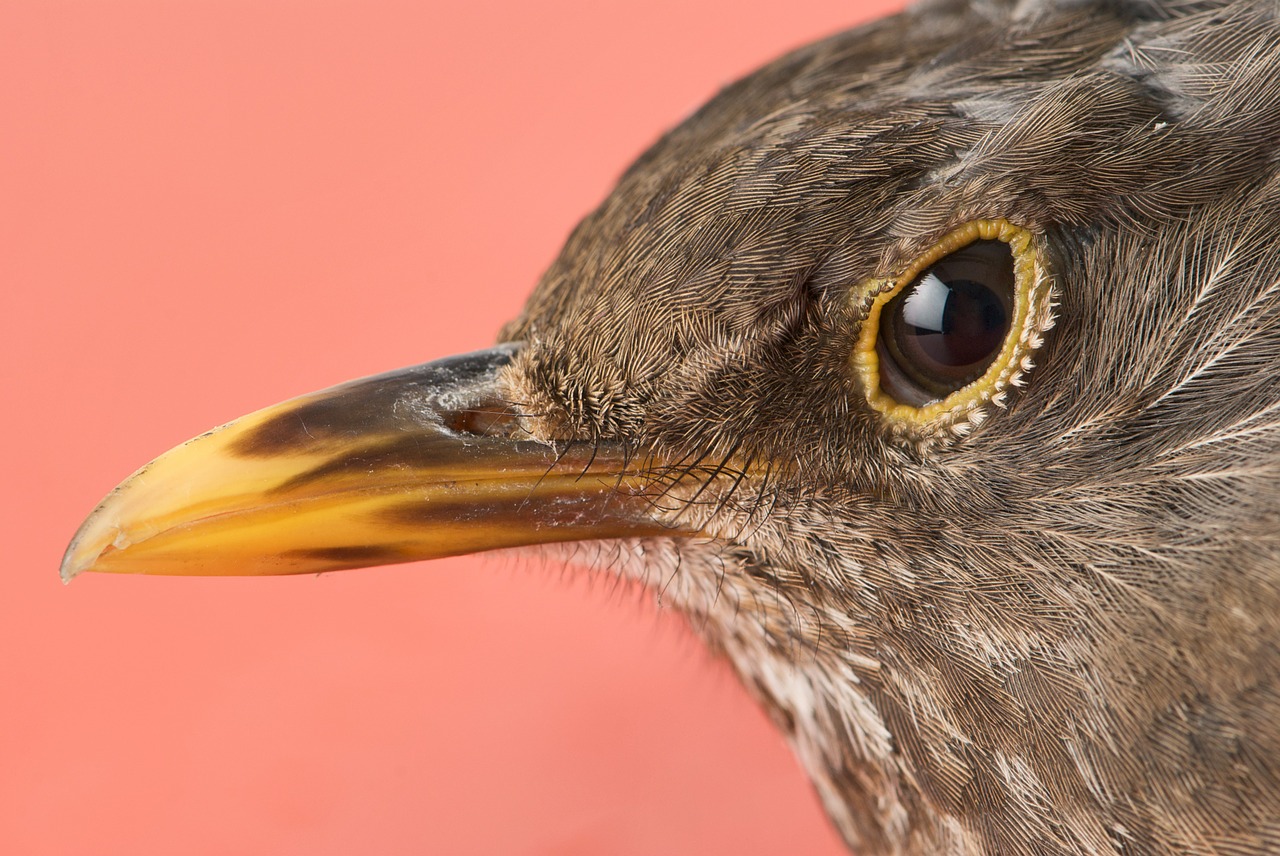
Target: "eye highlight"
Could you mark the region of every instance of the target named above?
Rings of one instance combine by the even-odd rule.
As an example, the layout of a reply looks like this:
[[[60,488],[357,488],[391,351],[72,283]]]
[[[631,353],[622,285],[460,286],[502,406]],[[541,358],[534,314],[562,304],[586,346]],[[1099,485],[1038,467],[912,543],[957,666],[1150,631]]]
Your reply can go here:
[[[1037,257],[1030,232],[1002,220],[971,222],[950,233],[893,279],[872,279],[861,284],[854,294],[864,302],[865,316],[853,360],[870,404],[900,428],[950,422],[954,426],[987,402],[1003,403],[1004,391],[1031,367],[1030,353],[1041,344],[1041,334],[1052,325],[1049,288]]]

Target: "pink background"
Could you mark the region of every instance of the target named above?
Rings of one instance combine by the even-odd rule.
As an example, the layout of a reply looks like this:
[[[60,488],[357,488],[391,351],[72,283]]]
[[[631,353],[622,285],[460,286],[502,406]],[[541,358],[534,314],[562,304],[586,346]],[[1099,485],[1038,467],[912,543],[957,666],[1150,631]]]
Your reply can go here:
[[[81,519],[120,478],[168,447],[225,420],[305,390],[490,344],[578,218],[600,200],[629,159],[725,83],[788,48],[868,19],[897,3],[788,0],[763,11],[740,2],[635,4],[515,2],[441,10],[429,2],[6,0],[0,7],[0,364],[4,466],[0,620],[0,851],[16,854],[508,854],[838,853],[839,847],[791,753],[723,667],[708,656],[677,617],[628,587],[507,560],[469,558],[309,578],[256,580],[87,577],[64,589],[55,573],[62,549]]]

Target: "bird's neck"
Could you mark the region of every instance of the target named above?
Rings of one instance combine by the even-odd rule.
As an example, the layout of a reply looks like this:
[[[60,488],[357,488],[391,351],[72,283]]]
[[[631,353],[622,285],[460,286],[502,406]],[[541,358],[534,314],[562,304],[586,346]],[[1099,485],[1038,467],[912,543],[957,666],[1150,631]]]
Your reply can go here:
[[[693,626],[729,661],[745,686],[786,736],[813,783],[831,820],[854,852],[881,854],[948,853],[962,854],[983,852],[966,837],[958,820],[937,810],[920,792],[878,706],[880,663],[852,649],[818,643],[818,638],[833,629],[821,616],[809,615],[777,600],[747,602],[723,595],[704,606],[705,611],[689,609]],[[742,617],[747,611],[761,619],[744,631]]]
[[[707,543],[649,539],[576,544],[557,558],[598,570],[605,568],[641,582],[666,606],[676,606],[711,649],[724,656],[747,688],[788,739],[837,828],[856,853],[979,853],[967,847],[959,824],[923,799],[901,757],[876,702],[880,662],[863,652],[870,648],[847,638],[846,616],[821,616],[795,607],[793,602],[759,584],[749,556]]]

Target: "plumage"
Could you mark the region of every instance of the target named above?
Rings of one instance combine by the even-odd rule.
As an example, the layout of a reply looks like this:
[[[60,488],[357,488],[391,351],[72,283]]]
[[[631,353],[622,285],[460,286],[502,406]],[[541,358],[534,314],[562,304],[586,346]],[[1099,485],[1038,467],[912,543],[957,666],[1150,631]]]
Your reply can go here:
[[[572,236],[502,340],[511,346],[486,365],[485,396],[447,407],[491,414],[492,423],[447,426],[449,431],[519,439],[592,474],[611,455],[620,493],[643,500],[649,530],[544,549],[650,583],[726,658],[793,744],[835,824],[856,853],[1280,853],[1280,176],[1280,8],[1265,2],[943,2],[934,2],[794,52],[728,88],[644,154]],[[908,425],[874,409],[852,363],[877,278],[893,279],[958,226],[1000,220],[1029,232],[1049,295],[1008,387],[964,411]],[[275,454],[297,442],[298,406],[259,430],[241,458]],[[391,465],[365,451],[332,459],[343,473]],[[373,550],[369,562],[408,558]]]
[[[684,454],[734,455],[774,464],[765,486],[705,491],[686,513],[729,544],[714,590],[692,586],[683,603],[791,736],[840,829],[859,852],[1267,852],[1280,850],[1280,611],[1278,605],[1280,338],[1276,148],[1280,133],[1280,37],[1273,4],[931,4],[796,52],[729,89],[642,158],[603,207],[580,227],[506,337],[529,342],[510,375],[541,436],[620,436]],[[888,437],[849,385],[850,282],[897,267],[948,228],[976,217],[1008,217],[1045,237],[1059,306],[1027,384],[961,443],[915,444]]]

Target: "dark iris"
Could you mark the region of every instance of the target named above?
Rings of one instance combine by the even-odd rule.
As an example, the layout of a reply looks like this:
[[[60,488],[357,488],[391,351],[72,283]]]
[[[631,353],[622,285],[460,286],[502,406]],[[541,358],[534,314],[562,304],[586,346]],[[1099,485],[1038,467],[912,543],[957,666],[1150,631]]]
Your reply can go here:
[[[883,307],[877,344],[881,357],[881,382],[888,392],[902,403],[919,406],[942,398],[979,378],[999,353],[1009,331],[1014,302],[1015,280],[1012,254],[1007,244],[997,240],[978,241],[950,254],[920,274]]]

